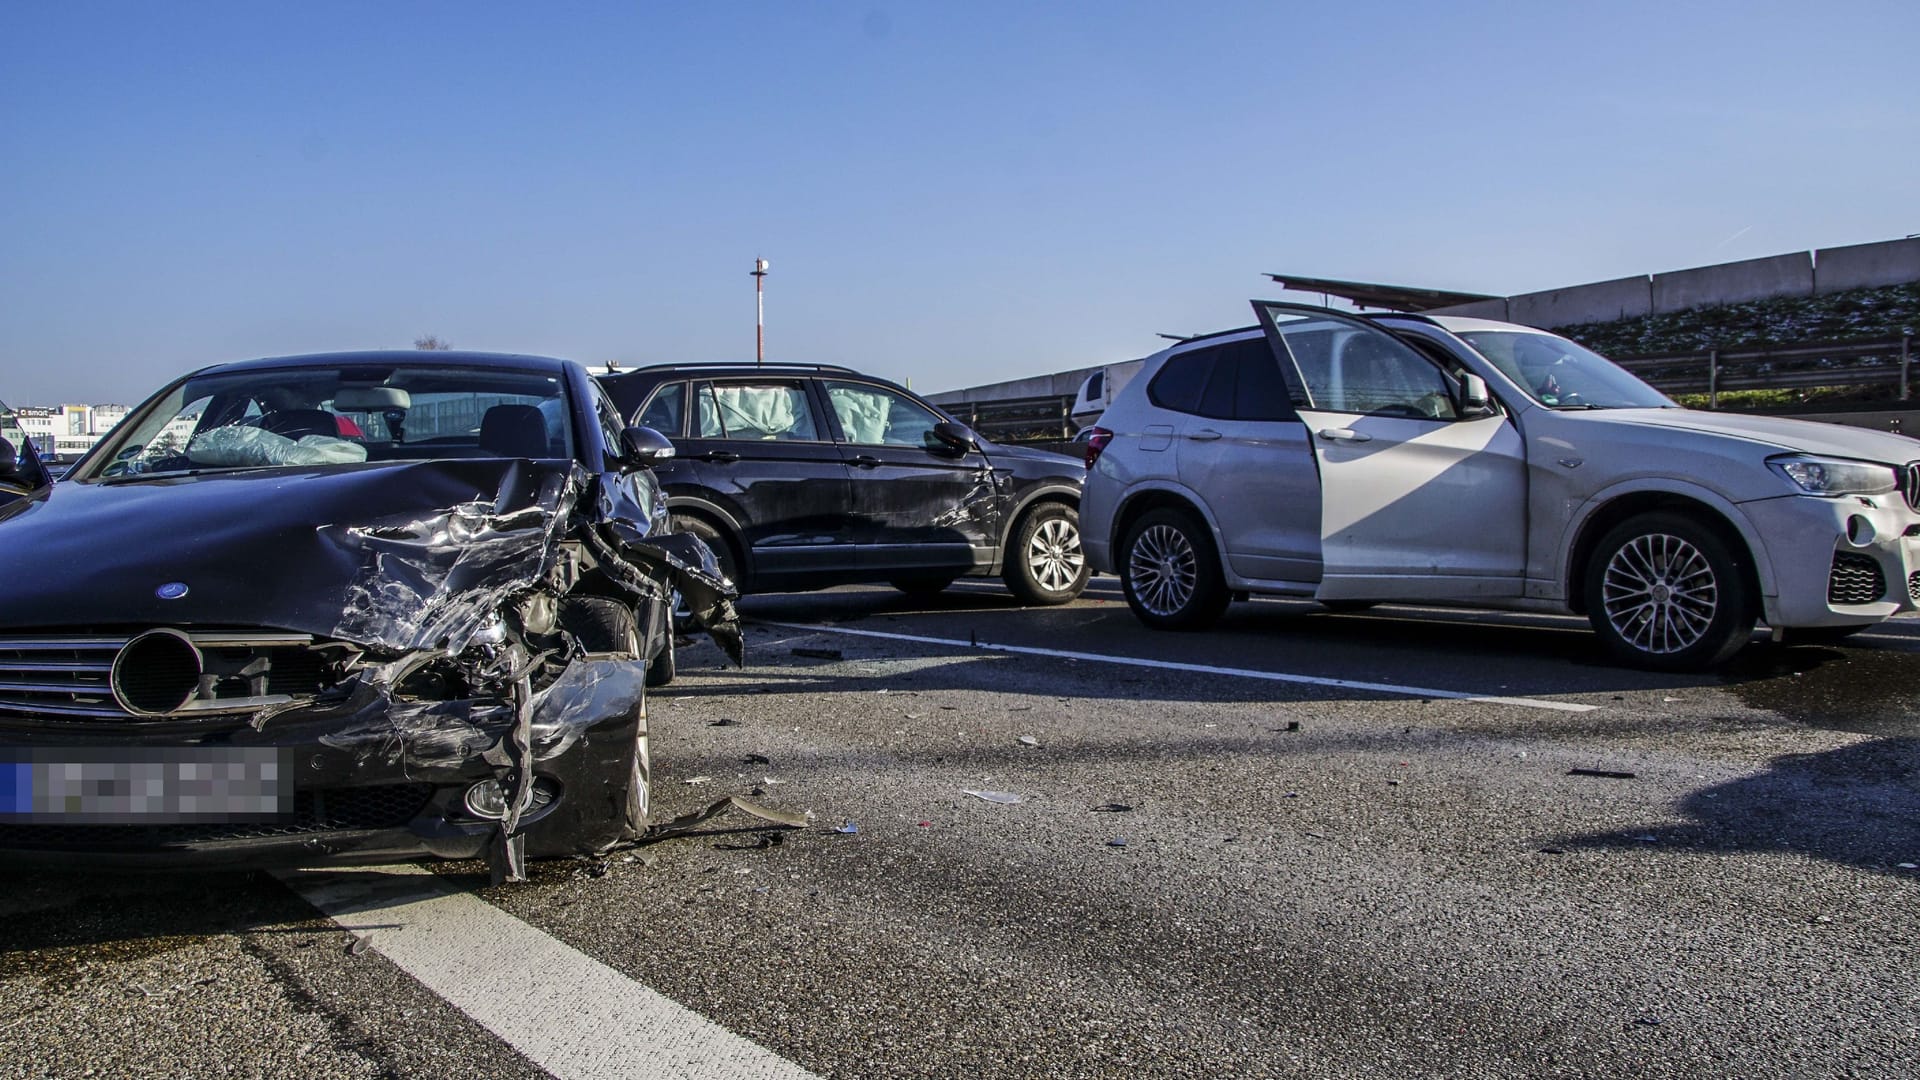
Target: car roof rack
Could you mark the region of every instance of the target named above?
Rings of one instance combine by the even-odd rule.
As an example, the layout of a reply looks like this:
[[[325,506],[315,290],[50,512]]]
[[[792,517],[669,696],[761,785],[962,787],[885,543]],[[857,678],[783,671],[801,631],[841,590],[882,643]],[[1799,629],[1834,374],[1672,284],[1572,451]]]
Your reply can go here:
[[[715,362],[669,362],[628,369],[615,373],[621,375],[671,370],[688,372],[709,371],[726,371],[730,372],[763,370],[784,372],[811,371],[851,374],[856,375],[860,373],[851,368],[839,365],[808,363],[778,362],[719,361]]]

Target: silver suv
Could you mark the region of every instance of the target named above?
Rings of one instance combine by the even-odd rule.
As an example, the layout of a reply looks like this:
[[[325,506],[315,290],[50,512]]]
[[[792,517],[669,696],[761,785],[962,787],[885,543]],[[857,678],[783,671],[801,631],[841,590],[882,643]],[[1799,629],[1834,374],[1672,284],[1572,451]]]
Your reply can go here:
[[[1685,410],[1615,365],[1568,340],[1523,325],[1401,315],[1353,316],[1313,307],[1255,301],[1259,325],[1185,341],[1154,355],[1108,408],[1089,444],[1090,467],[1081,512],[1086,555],[1095,570],[1118,574],[1132,610],[1148,626],[1173,629],[1207,626],[1235,599],[1257,594],[1315,598],[1336,611],[1395,601],[1583,613],[1615,656],[1642,667],[1690,671],[1721,664],[1746,643],[1757,617],[1795,640],[1833,640],[1920,605],[1920,442],[1903,436],[1796,420]]]

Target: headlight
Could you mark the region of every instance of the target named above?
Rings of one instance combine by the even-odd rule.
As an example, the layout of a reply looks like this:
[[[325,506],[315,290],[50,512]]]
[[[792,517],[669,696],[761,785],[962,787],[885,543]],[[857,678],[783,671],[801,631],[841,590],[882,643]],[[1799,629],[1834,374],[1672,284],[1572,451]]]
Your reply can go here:
[[[1890,466],[1856,461],[1800,455],[1769,458],[1768,465],[1803,492],[1820,495],[1868,495],[1888,493],[1899,489],[1898,471]]]

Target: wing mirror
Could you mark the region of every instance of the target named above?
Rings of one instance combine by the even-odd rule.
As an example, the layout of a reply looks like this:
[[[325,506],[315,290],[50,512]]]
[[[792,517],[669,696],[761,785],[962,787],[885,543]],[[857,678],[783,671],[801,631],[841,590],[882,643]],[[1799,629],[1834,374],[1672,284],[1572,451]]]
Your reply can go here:
[[[621,434],[621,464],[628,469],[652,468],[676,456],[676,449],[668,438],[651,427],[636,425],[625,428]]]
[[[1497,410],[1493,404],[1487,383],[1481,376],[1468,372],[1462,372],[1459,377],[1460,401],[1460,414],[1463,419],[1482,418],[1497,415]]]
[[[930,432],[937,444],[936,449],[942,449],[955,454],[961,454],[978,449],[978,440],[976,434],[966,426],[952,421],[943,421],[934,425]]]

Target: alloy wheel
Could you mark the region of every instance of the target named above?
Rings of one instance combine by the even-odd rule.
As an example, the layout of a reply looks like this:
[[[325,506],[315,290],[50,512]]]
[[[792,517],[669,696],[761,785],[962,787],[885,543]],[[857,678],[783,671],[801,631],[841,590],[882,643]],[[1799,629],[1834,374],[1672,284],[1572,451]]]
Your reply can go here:
[[[1706,554],[1686,540],[1667,533],[1644,533],[1619,546],[1607,564],[1602,584],[1602,604],[1610,626],[1632,647],[1646,653],[1660,655],[1680,652],[1699,643],[1709,630],[1720,604],[1720,585]]]
[[[1175,616],[1192,602],[1197,584],[1197,563],[1196,554],[1187,536],[1179,529],[1167,524],[1155,524],[1139,534],[1129,554],[1128,569],[1134,593],[1142,607],[1156,615],[1166,617]]]
[[[1080,575],[1084,562],[1079,531],[1073,522],[1056,517],[1041,522],[1031,535],[1026,552],[1026,561],[1033,580],[1047,590],[1057,592],[1071,588]]]

